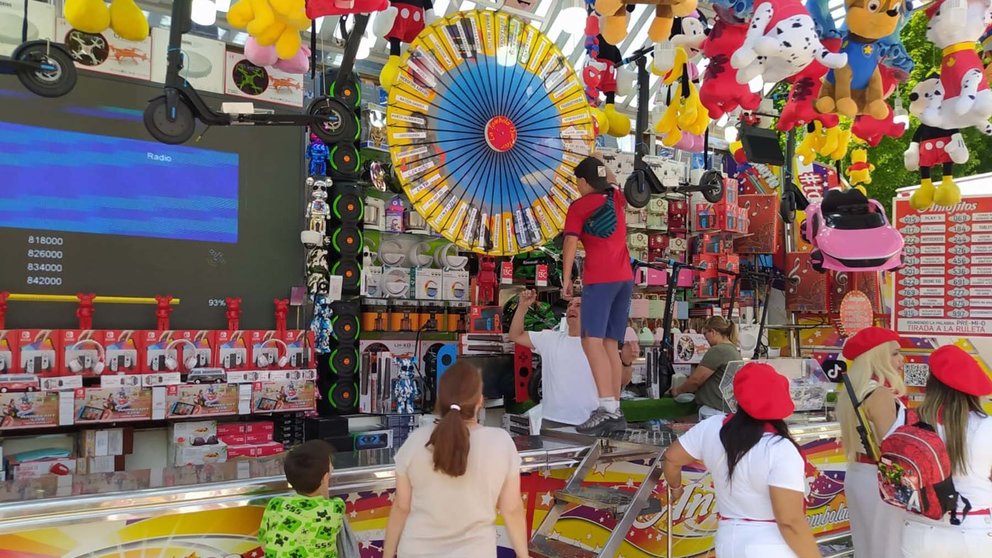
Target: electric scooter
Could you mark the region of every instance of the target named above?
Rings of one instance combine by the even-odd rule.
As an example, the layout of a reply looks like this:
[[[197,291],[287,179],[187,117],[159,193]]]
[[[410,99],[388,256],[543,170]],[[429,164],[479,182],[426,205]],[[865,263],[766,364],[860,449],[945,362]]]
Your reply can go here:
[[[192,29],[191,12],[192,0],[174,0],[172,10],[166,80],[163,94],[151,100],[144,112],[144,124],[151,135],[160,142],[168,144],[183,144],[194,135],[197,120],[209,126],[253,125],[264,126],[308,126],[311,132],[328,145],[356,141],[360,128],[360,123],[353,108],[340,98],[330,97],[318,97],[311,102],[305,114],[231,113],[218,112],[211,109],[193,87],[180,73],[183,68],[182,37]],[[356,26],[360,23],[364,28],[355,36],[361,36],[368,18],[359,15],[356,19]]]
[[[652,194],[676,193],[681,194],[700,192],[707,201],[717,204],[724,196],[724,175],[716,170],[709,169],[708,142],[709,133],[707,128],[704,138],[704,152],[707,162],[707,169],[702,175],[698,184],[682,183],[676,187],[665,186],[654,170],[644,159],[650,151],[645,141],[648,125],[648,110],[650,91],[649,74],[646,67],[646,58],[648,53],[653,51],[653,46],[636,51],[633,55],[622,61],[621,66],[635,61],[637,65],[637,89],[638,99],[635,135],[635,151],[634,172],[625,180],[624,193],[627,201],[632,207],[641,208],[647,205]]]
[[[31,0],[25,0],[22,30],[22,44],[16,48],[11,57],[0,56],[0,74],[15,74],[26,89],[39,96],[50,98],[60,97],[70,92],[76,84],[77,74],[71,55],[63,45],[43,40],[27,41],[28,23],[28,5]]]

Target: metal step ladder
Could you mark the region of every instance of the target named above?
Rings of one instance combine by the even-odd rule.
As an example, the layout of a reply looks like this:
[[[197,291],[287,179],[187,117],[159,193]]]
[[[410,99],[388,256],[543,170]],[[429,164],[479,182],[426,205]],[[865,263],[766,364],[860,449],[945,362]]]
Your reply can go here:
[[[614,558],[631,527],[638,516],[661,512],[661,503],[651,496],[662,476],[662,457],[664,450],[675,437],[665,436],[664,443],[656,437],[648,442],[643,435],[628,431],[610,438],[598,439],[566,434],[552,436],[567,437],[576,441],[580,439],[593,442],[590,448],[563,489],[555,492],[555,503],[531,539],[530,555],[535,558]],[[557,523],[566,509],[576,504],[607,511],[619,520],[602,548],[592,549],[576,546],[558,538],[554,530]],[[582,486],[587,477],[598,464],[648,459],[648,472],[634,493],[606,487]]]

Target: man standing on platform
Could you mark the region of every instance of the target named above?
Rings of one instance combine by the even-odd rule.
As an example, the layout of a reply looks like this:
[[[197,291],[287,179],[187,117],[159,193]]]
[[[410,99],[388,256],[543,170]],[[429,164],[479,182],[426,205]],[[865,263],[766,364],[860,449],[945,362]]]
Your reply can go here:
[[[527,312],[536,300],[536,291],[527,290],[520,293],[518,306],[511,322],[509,333],[510,340],[531,349],[542,357],[542,386],[543,392],[542,403],[544,420],[571,426],[581,425],[600,405],[599,394],[589,363],[582,349],[580,333],[581,299],[576,297],[569,302],[565,322],[568,329],[526,332],[524,320]],[[621,349],[624,385],[630,381],[633,360],[639,356],[639,347],[636,342],[626,342]],[[611,417],[600,430],[591,434],[600,436],[626,429],[627,423],[621,411],[615,417]]]

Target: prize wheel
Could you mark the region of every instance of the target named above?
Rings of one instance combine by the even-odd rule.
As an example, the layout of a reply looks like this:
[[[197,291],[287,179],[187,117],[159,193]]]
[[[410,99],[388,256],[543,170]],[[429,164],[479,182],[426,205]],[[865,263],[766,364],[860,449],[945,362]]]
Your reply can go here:
[[[476,10],[441,19],[423,30],[402,57],[398,79],[390,91],[387,113],[387,128],[391,158],[402,188],[420,215],[443,236],[463,249],[495,256],[511,256],[544,244],[560,234],[569,203],[578,196],[574,183],[574,167],[591,151],[594,141],[593,117],[587,103],[582,83],[554,43],[523,19],[503,12]]]

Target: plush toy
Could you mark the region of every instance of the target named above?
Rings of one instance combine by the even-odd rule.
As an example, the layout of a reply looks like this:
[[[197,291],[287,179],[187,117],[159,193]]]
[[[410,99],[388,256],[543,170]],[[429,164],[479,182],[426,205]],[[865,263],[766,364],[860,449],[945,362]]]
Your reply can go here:
[[[798,74],[815,61],[829,68],[838,69],[847,65],[847,55],[830,51],[819,39],[814,21],[800,0],[757,0],[742,46],[732,54],[731,64],[737,71],[737,82],[745,84],[760,76],[765,83],[776,83]]]
[[[311,22],[307,16],[304,0],[238,0],[228,11],[227,20],[233,27],[246,30],[259,46],[274,46],[278,59],[290,60],[297,56],[302,46],[300,33],[308,28]]]
[[[929,21],[926,32],[927,38],[943,51],[940,73],[940,77],[943,100],[938,103],[931,102],[918,118],[928,126],[945,129],[977,127],[987,134],[992,133],[988,122],[992,114],[992,94],[985,77],[985,69],[974,46],[989,25],[992,14],[988,0],[938,0],[925,10]]]
[[[818,111],[824,113],[838,113],[852,118],[859,114],[868,114],[877,119],[883,119],[891,112],[884,98],[884,87],[878,66],[883,49],[875,43],[894,32],[901,20],[905,0],[845,0],[847,33],[840,51],[848,57],[847,63],[843,68],[828,71],[815,106]]]
[[[602,117],[597,116],[600,126],[600,132],[616,137],[624,137],[629,135],[631,127],[630,119],[617,111],[615,105],[616,95],[629,95],[633,90],[633,73],[617,67],[623,59],[619,49],[605,40],[600,34],[587,47],[587,61],[583,71],[583,78],[587,86],[587,94],[595,94],[598,102],[598,93],[604,93],[605,101]]]
[[[699,74],[696,64],[700,57],[702,44],[706,37],[705,19],[699,14],[694,17],[678,18],[674,21],[672,37],[669,42],[656,44],[651,72],[663,77],[663,82],[656,97],[655,114],[655,131],[659,134],[664,145],[685,151],[696,152],[702,151],[704,144],[703,134],[710,121],[706,107],[700,102],[698,90]]]
[[[352,14],[377,12],[385,10],[389,7],[389,0],[306,0],[306,13],[308,18],[312,20],[325,16],[336,16]]]
[[[145,15],[133,0],[113,0],[108,7],[103,0],[65,0],[63,11],[66,20],[73,28],[86,33],[99,34],[110,28],[121,38],[131,41],[143,41],[149,36],[149,24]]]
[[[618,44],[626,38],[628,17],[635,5],[642,5],[655,6],[655,16],[648,30],[648,37],[655,43],[662,42],[670,36],[674,18],[688,16],[696,11],[698,0],[596,0],[595,9],[602,17],[602,34],[613,44]]]
[[[302,45],[297,53],[293,58],[286,60],[280,59],[273,45],[265,46],[260,45],[254,37],[249,37],[246,41],[244,49],[246,59],[254,65],[264,67],[271,67],[290,74],[305,74],[309,69],[309,61],[311,52],[308,46]]]
[[[981,44],[982,62],[985,66],[984,74],[987,82],[992,83],[992,25],[988,26],[980,39]]]
[[[393,395],[396,406],[396,413],[411,414],[415,412],[415,403],[416,399],[420,394],[416,376],[416,369],[414,359],[409,357],[403,357],[398,359],[398,373],[393,385]]]
[[[390,0],[390,6],[375,19],[373,32],[387,41],[390,47],[390,56],[380,73],[380,84],[382,88],[388,91],[396,81],[399,72],[401,48],[401,43],[411,43],[426,26],[434,22],[437,18],[434,13],[432,0]]]
[[[716,119],[740,107],[746,110],[756,110],[760,104],[761,95],[751,92],[748,85],[739,83],[736,78],[736,70],[730,65],[730,57],[743,43],[747,29],[747,23],[736,19],[729,11],[725,13],[717,7],[717,16],[713,27],[703,43],[702,48],[703,55],[709,59],[699,93],[702,104],[707,108],[710,118]]]
[[[952,206],[960,201],[960,191],[953,179],[953,164],[964,164],[969,159],[969,152],[958,129],[945,129],[937,128],[921,123],[917,128],[908,149],[904,154],[905,168],[910,171],[919,170],[921,178],[920,187],[911,195],[910,204],[914,209],[925,210],[935,203],[942,206]],[[932,75],[916,84],[910,96],[910,112],[918,116],[926,111],[932,105],[941,103],[942,95],[942,84],[938,76]],[[940,187],[934,187],[930,170],[937,166],[941,172]]]
[[[316,354],[327,354],[331,352],[332,324],[333,312],[330,301],[325,294],[317,294],[313,296],[314,308],[314,313],[309,327],[314,334],[314,350]]]
[[[895,123],[895,113],[891,110],[885,118],[877,119],[868,114],[863,114],[856,117],[851,129],[852,135],[873,147],[878,145],[884,137],[900,138],[905,132],[908,127],[902,123]],[[879,64],[879,70],[882,76],[883,88],[883,98],[888,98],[895,90],[897,82],[897,71],[885,64]]]
[[[807,133],[796,149],[796,154],[804,165],[810,165],[815,161],[818,155],[834,161],[840,160],[846,155],[851,135],[850,130],[844,130],[838,125],[828,128],[823,125],[819,120],[815,120],[807,125]]]
[[[851,163],[847,169],[848,182],[853,187],[857,188],[867,195],[865,186],[871,183],[871,172],[875,170],[875,166],[868,161],[868,153],[866,149],[859,147],[851,151]]]

